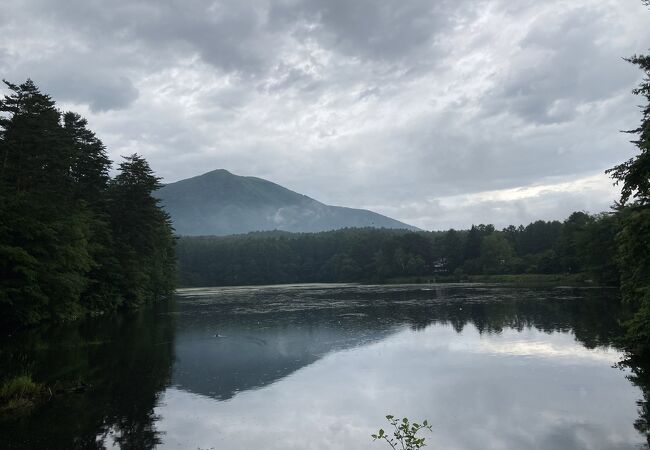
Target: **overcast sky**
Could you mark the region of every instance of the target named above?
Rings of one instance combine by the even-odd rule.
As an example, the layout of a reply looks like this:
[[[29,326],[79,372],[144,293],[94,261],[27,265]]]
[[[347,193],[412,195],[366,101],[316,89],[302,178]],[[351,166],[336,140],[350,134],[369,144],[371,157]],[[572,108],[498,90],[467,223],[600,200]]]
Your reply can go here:
[[[621,58],[648,51],[650,44],[650,11],[637,0],[287,0],[273,1],[111,0],[3,0],[0,12],[0,74],[15,83],[30,77],[64,109],[82,113],[107,146],[113,159],[135,152],[144,155],[167,183],[223,167],[236,174],[258,176],[331,204],[371,209],[426,229],[466,228],[473,223],[518,224],[540,219],[564,219],[572,210],[605,211],[618,195],[603,171],[635,153],[628,136],[618,131],[638,125],[640,100],[629,93],[642,77],[640,71]]]

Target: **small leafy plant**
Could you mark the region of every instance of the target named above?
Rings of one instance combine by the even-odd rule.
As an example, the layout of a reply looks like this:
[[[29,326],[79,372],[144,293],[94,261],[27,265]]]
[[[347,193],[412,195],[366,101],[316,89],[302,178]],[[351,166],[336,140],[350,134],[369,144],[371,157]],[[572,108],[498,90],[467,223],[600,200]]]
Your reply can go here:
[[[424,428],[431,431],[431,427],[425,419],[421,424],[409,422],[408,418],[404,418],[400,420],[391,415],[387,415],[386,418],[393,427],[394,431],[390,437],[382,428],[375,434],[370,435],[375,440],[384,440],[390,445],[393,450],[417,450],[425,446],[425,438],[421,437],[417,437],[417,433]]]

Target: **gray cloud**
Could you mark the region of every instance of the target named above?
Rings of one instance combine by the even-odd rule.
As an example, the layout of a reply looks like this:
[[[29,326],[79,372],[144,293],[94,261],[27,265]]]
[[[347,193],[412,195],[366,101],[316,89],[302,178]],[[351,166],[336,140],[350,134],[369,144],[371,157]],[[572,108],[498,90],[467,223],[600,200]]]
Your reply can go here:
[[[99,112],[128,107],[138,96],[138,91],[129,79],[123,76],[112,77],[103,75],[94,76],[70,74],[64,76],[56,77],[50,77],[43,87],[46,91],[56,93],[59,99],[79,103],[87,102],[92,112]]]
[[[469,223],[490,223],[501,229],[512,224],[527,224],[541,218],[548,220],[563,220],[574,211],[587,211],[596,212],[609,210],[620,191],[612,185],[604,174],[598,173],[570,181],[557,180],[547,185],[536,186],[432,198],[402,204],[398,206],[370,205],[374,210],[382,210],[392,216],[404,217],[407,222],[433,229],[442,230],[452,228],[463,228]]]
[[[584,184],[567,184],[567,180],[585,180],[628,157],[635,150],[618,130],[631,128],[640,120],[631,91],[641,74],[621,58],[650,48],[649,12],[637,0],[507,1],[503,0],[398,2],[369,0],[195,1],[97,1],[6,0],[0,20],[0,67],[3,77],[15,82],[31,77],[66,108],[86,114],[93,129],[103,138],[114,158],[135,151],[143,153],[168,182],[222,167],[239,174],[261,176],[328,203],[357,207],[370,207],[425,228],[462,227],[474,222],[525,221],[567,214],[570,209],[605,209],[616,194],[606,177]],[[525,199],[509,198],[502,193],[548,185],[550,190]]]
[[[606,13],[596,6],[572,9],[551,22],[546,14],[533,21],[525,37],[521,40],[520,45],[526,49],[509,62],[506,76],[494,89],[486,103],[486,113],[508,112],[519,116],[525,120],[540,123],[557,123],[569,121],[579,114],[578,107],[582,104],[608,98],[613,94],[628,90],[638,77],[638,73],[621,62],[620,48],[608,42],[603,36],[609,36],[620,24],[612,24]]]
[[[281,2],[272,8],[271,15],[273,22],[286,26],[295,22],[302,21],[313,25],[310,33],[303,33],[300,37],[314,36],[321,41],[324,46],[335,49],[351,56],[387,61],[393,63],[400,61],[414,66],[415,61],[405,61],[415,53],[421,52],[436,46],[437,36],[455,25],[471,19],[481,7],[484,2],[476,2],[444,0],[435,2],[424,0],[418,0],[407,2],[377,2],[373,0],[360,0],[352,2],[344,0],[305,0],[292,2]]]

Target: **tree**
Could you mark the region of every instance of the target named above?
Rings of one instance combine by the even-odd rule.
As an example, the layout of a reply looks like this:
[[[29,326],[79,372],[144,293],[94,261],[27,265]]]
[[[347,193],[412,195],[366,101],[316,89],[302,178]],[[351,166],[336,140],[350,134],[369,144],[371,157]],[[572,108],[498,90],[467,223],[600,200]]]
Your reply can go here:
[[[2,165],[0,169],[0,179],[5,188],[11,189],[16,193],[30,192],[47,190],[49,197],[58,196],[58,200],[67,195],[72,187],[72,180],[70,176],[70,168],[73,157],[73,151],[66,141],[65,134],[60,124],[61,115],[50,96],[42,93],[30,79],[18,85],[3,81],[12,93],[4,98],[0,104],[0,111],[7,116],[0,115],[0,153],[2,157]]]
[[[583,270],[579,253],[579,237],[585,230],[587,226],[593,222],[593,218],[588,214],[584,212],[573,212],[564,222],[560,237],[558,243],[558,252],[560,259],[562,270],[567,273],[577,273]]]
[[[576,237],[577,256],[580,261],[580,267],[602,284],[614,286],[618,285],[620,277],[617,261],[618,244],[616,238],[620,230],[620,218],[618,214],[610,213],[602,213],[591,217],[592,219]]]
[[[67,112],[63,117],[63,125],[66,136],[70,141],[74,158],[71,167],[71,175],[75,184],[77,196],[85,200],[93,207],[102,207],[105,199],[105,192],[110,179],[109,174],[111,162],[106,153],[105,146],[87,126],[87,120],[74,112]]]
[[[11,92],[0,104],[0,136],[0,153],[3,157],[0,172],[0,305],[3,321],[31,324],[51,318],[64,319],[78,317],[81,313],[78,300],[87,283],[86,273],[92,261],[88,252],[89,224],[87,210],[73,197],[74,183],[71,174],[74,152],[60,123],[60,114],[51,98],[41,92],[30,79],[20,85],[5,82]]]
[[[464,247],[461,233],[453,229],[449,229],[439,240],[439,244],[440,260],[448,273],[452,273],[463,264],[463,249]]]
[[[481,261],[483,269],[483,273],[490,274],[500,274],[507,273],[514,255],[513,249],[507,239],[501,233],[493,233],[483,239],[481,246]]]
[[[473,225],[469,231],[465,244],[465,253],[464,255],[465,259],[475,259],[480,257],[480,250],[482,241],[484,237],[489,235],[494,232],[494,226],[481,224],[477,226]]]
[[[650,56],[646,55],[634,56],[627,61],[636,65],[644,72],[644,78],[639,86],[632,92],[645,98],[645,105],[641,107],[642,113],[641,123],[637,128],[627,132],[638,136],[633,142],[640,152],[636,156],[607,171],[614,179],[616,184],[622,184],[620,201],[621,229],[617,239],[618,245],[618,258],[621,275],[621,288],[623,299],[635,309],[633,317],[627,324],[627,344],[632,351],[646,357],[650,352],[650,256],[650,192]]]
[[[116,257],[123,268],[117,282],[126,307],[136,307],[147,301],[155,300],[169,291],[173,285],[174,259],[173,247],[174,243],[173,231],[169,215],[158,206],[159,201],[151,194],[161,186],[160,179],[156,177],[145,159],[136,154],[124,158],[119,167],[120,172],[111,183],[109,187],[110,209],[110,217],[115,244]]]
[[[620,203],[624,205],[632,199],[637,206],[646,206],[650,204],[650,55],[636,55],[626,60],[640,67],[645,76],[639,87],[633,90],[633,94],[645,97],[646,105],[642,107],[642,119],[640,125],[636,128],[626,132],[637,135],[637,139],[632,141],[639,150],[639,154],[607,171],[614,179],[616,184],[622,184]]]
[[[0,101],[0,325],[12,327],[37,324],[49,320],[56,321],[71,320],[88,313],[99,314],[125,303],[132,307],[170,292],[174,281],[174,240],[168,216],[161,210],[151,194],[160,185],[145,160],[135,155],[122,164],[120,174],[112,182],[109,177],[110,162],[103,144],[87,126],[86,120],[73,112],[62,115],[51,98],[41,92],[30,79],[20,85],[4,82],[11,92]]]
[[[106,311],[115,309],[118,305],[114,300],[118,297],[115,284],[116,273],[120,271],[119,264],[115,257],[113,241],[108,212],[108,196],[107,191],[110,178],[109,173],[111,162],[107,155],[104,144],[87,126],[87,120],[73,112],[66,112],[63,117],[63,128],[74,156],[70,171],[74,184],[74,197],[82,202],[90,213],[89,220],[90,236],[88,242],[88,251],[93,261],[87,276],[88,282],[81,299],[82,304],[89,311]]]

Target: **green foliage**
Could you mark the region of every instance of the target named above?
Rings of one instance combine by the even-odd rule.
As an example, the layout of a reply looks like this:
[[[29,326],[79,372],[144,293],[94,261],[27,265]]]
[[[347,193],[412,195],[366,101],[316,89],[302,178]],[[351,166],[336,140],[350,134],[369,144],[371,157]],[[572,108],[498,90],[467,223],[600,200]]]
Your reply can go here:
[[[617,237],[621,230],[621,214],[613,213],[601,213],[591,218],[581,232],[574,235],[578,264],[584,273],[585,271],[602,284],[615,285],[619,283],[620,277],[619,265],[617,260],[619,249],[619,244]]]
[[[580,236],[588,232],[589,226],[593,219],[590,215],[584,212],[574,212],[565,221],[561,230],[559,246],[559,252],[560,263],[564,271],[568,273],[576,273],[581,272],[583,268],[581,262],[579,244],[581,241]]]
[[[645,98],[646,104],[641,107],[642,113],[641,124],[636,128],[627,132],[638,136],[633,142],[639,150],[639,154],[607,171],[615,180],[617,184],[622,184],[620,201],[623,206],[631,200],[640,207],[650,205],[650,55],[636,55],[627,60],[641,69],[645,76],[644,81],[632,92]]]
[[[494,232],[494,226],[481,224],[477,226],[473,225],[467,234],[464,247],[464,256],[466,260],[479,259],[481,252],[481,245],[484,238]]]
[[[43,385],[39,383],[35,383],[30,375],[22,375],[4,381],[0,386],[0,412],[12,412],[17,409],[27,407],[33,405],[36,400],[45,394],[45,389]]]
[[[633,316],[627,323],[627,332],[625,343],[629,350],[638,357],[647,358],[650,354],[650,56],[646,55],[635,56],[627,60],[642,70],[645,77],[633,93],[644,98],[646,104],[641,106],[642,118],[639,126],[627,132],[636,135],[636,139],[632,141],[639,150],[637,155],[607,171],[614,179],[616,184],[622,184],[619,213],[621,230],[617,238],[622,298],[633,308]]]
[[[621,269],[621,291],[623,298],[635,311],[633,316],[627,323],[626,343],[629,349],[639,355],[650,356],[650,218],[650,209],[644,208],[626,210],[622,219],[622,229],[618,236],[619,252],[619,265]]]
[[[391,415],[387,415],[386,418],[394,430],[392,436],[381,429],[375,434],[370,435],[375,440],[383,440],[394,450],[400,448],[403,450],[417,450],[425,446],[425,438],[417,436],[417,433],[423,429],[431,431],[432,428],[425,419],[421,424],[409,422],[408,418],[404,418],[400,420]]]
[[[36,395],[40,394],[42,387],[38,384],[33,382],[31,376],[26,375],[22,375],[3,382],[0,386],[0,404],[10,400],[24,398],[30,398]]]
[[[153,192],[160,187],[159,178],[156,177],[146,161],[138,155],[130,155],[119,166],[120,172],[109,185],[110,210],[111,224],[113,232],[116,258],[120,263],[122,269],[116,280],[126,305],[130,307],[138,306],[150,300],[155,300],[173,288],[173,250],[174,240],[169,217],[158,205],[158,200],[152,196]]]
[[[566,274],[583,273],[603,284],[618,285],[618,268],[616,264],[616,235],[621,227],[618,215],[612,214],[589,215],[575,212],[565,223],[539,221],[524,227],[509,227],[499,232],[491,225],[479,225],[469,230],[438,232],[414,232],[402,230],[372,229],[346,229],[328,232],[295,234],[283,232],[254,233],[221,237],[181,237],[177,247],[180,281],[184,286],[201,286],[314,282],[382,282],[411,279],[462,279],[466,276],[514,274]]]
[[[507,273],[512,264],[514,256],[514,252],[508,240],[501,234],[492,234],[485,237],[481,243],[481,250],[480,255],[483,269],[483,273],[490,274],[498,274]]]
[[[50,97],[40,92],[32,80],[19,85],[5,82],[11,92],[0,103],[0,325],[16,327],[51,320],[58,321],[71,320],[88,313],[96,314],[117,308],[128,299],[137,298],[136,305],[170,291],[173,278],[173,238],[168,218],[158,207],[151,193],[160,186],[143,159],[134,155],[126,160],[115,180],[111,181],[109,175],[110,163],[103,144],[88,128],[86,120],[74,113],[61,114]],[[135,266],[138,270],[137,283],[121,283]],[[132,211],[138,220],[123,215],[122,210]]]

